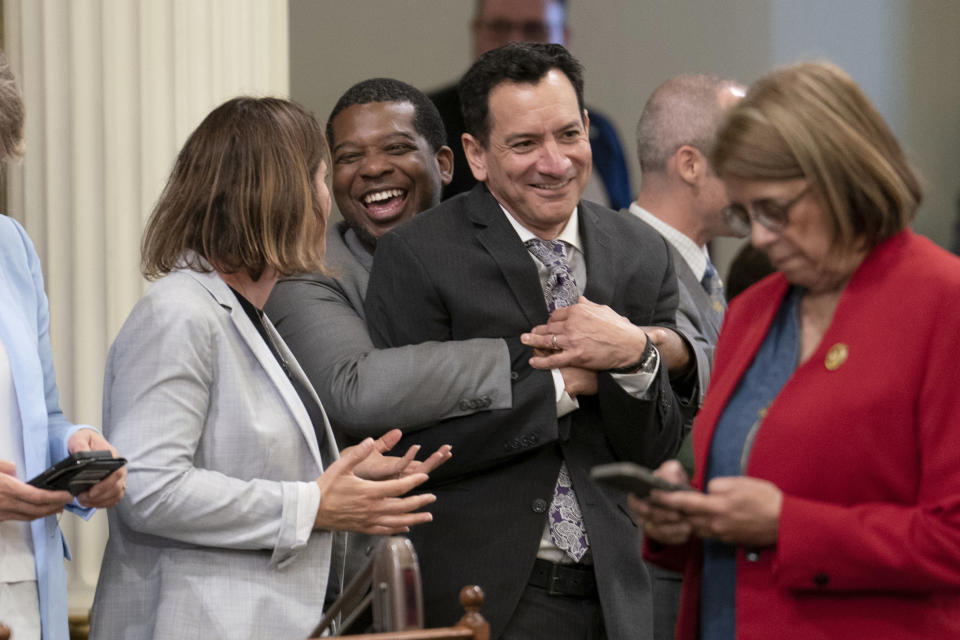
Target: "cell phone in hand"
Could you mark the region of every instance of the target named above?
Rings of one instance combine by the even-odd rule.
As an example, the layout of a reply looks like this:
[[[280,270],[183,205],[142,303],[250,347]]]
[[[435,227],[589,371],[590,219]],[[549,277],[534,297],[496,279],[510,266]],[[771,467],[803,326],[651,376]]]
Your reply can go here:
[[[111,451],[83,451],[75,453],[53,465],[37,476],[30,480],[28,484],[44,490],[66,490],[75,496],[88,490],[113,472],[126,464],[126,459],[113,456]]]
[[[692,486],[676,484],[656,476],[650,469],[631,462],[616,462],[594,466],[591,470],[591,478],[599,483],[632,493],[640,498],[647,498],[653,489],[668,491],[692,490]]]

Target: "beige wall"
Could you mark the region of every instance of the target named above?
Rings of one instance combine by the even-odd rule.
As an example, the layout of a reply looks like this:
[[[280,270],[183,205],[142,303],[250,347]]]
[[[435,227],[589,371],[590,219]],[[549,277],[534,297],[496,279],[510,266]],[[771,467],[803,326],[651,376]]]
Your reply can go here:
[[[678,0],[569,0],[572,37],[569,46],[585,65],[587,102],[614,118],[631,161],[632,177],[638,182],[633,129],[643,103],[654,88],[665,79],[680,72],[712,72],[750,82],[773,66],[804,58],[830,58],[850,72],[877,104],[927,180],[927,198],[914,227],[944,246],[949,245],[960,182],[960,3],[936,0]],[[355,81],[379,75],[396,77],[428,90],[456,78],[470,63],[468,28],[474,0],[290,0],[291,96],[311,107],[323,121],[338,96]],[[721,265],[732,250],[727,244],[720,249]]]

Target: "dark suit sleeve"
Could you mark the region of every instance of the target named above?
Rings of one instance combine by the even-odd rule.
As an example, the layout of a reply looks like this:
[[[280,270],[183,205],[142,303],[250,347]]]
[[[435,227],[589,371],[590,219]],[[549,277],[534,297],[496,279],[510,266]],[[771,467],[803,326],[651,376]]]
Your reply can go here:
[[[598,376],[598,396],[602,427],[615,454],[620,459],[633,461],[653,469],[678,452],[684,433],[684,416],[667,374],[666,367],[661,364],[657,377],[649,389],[645,399],[638,399],[626,393],[608,372]],[[678,299],[678,286],[670,255],[663,245],[659,284],[653,309],[644,311],[642,301],[630,300],[627,304],[627,315],[634,324],[643,325],[654,324],[674,328]],[[655,271],[645,269],[635,271],[631,276],[627,291],[640,291],[651,285],[647,281]]]
[[[527,363],[533,352],[521,343],[518,335],[505,338],[511,359],[512,409],[487,411],[443,421],[405,437],[397,449],[410,444],[420,444],[425,452],[447,443],[453,445],[454,458],[431,473],[431,483],[482,470],[515,456],[527,454],[532,449],[557,440],[558,434],[552,377],[549,372],[532,369]],[[451,321],[440,288],[424,264],[403,238],[395,234],[388,234],[379,239],[375,262],[370,276],[365,304],[368,325],[373,342],[379,347],[393,347],[430,340],[446,340],[451,338]]]
[[[450,315],[434,287],[429,271],[408,244],[400,236],[389,234],[379,239],[374,265],[371,271],[365,302],[368,328],[374,344],[379,348],[416,344],[431,340],[452,340]]]

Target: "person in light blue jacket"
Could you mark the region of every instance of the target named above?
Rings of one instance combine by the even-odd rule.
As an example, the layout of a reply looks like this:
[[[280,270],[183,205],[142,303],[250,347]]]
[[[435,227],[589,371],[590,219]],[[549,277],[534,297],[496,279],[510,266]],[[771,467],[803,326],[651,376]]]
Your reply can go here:
[[[64,416],[59,406],[49,335],[49,315],[39,259],[24,229],[14,220],[0,214],[0,559],[0,622],[11,628],[15,640],[64,640],[68,639],[66,575],[63,560],[67,554],[57,517],[65,508],[87,519],[96,507],[111,507],[123,497],[127,473],[120,469],[75,499],[68,492],[40,490],[25,483],[52,464],[80,450],[108,450],[117,453],[94,427],[73,424]],[[24,111],[20,95],[4,54],[0,51],[0,163],[21,153]]]

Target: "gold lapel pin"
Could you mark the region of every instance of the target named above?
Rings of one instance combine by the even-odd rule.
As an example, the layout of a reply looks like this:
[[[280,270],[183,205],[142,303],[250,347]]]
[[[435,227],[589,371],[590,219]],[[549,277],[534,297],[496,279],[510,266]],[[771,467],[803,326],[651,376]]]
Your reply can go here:
[[[849,353],[848,346],[844,343],[835,343],[828,351],[825,358],[825,366],[827,370],[832,371],[836,370],[847,360]]]

